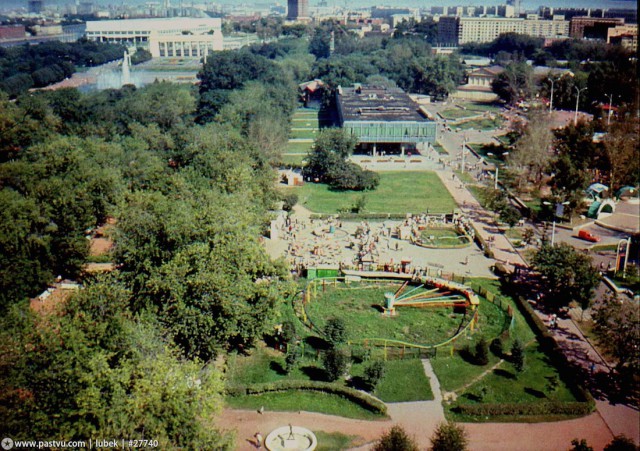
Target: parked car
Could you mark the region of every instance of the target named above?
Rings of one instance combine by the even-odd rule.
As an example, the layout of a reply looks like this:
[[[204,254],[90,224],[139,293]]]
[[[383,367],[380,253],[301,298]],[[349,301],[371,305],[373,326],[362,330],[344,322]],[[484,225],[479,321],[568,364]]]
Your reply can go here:
[[[583,229],[578,232],[578,238],[583,239],[590,242],[598,242],[602,239],[600,237],[594,234],[593,233]]]

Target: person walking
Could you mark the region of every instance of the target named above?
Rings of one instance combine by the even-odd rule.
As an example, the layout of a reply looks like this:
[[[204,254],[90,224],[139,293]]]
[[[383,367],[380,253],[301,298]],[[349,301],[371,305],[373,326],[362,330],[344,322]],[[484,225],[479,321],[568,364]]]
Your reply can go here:
[[[254,435],[254,436],[256,443],[256,447],[257,449],[261,449],[262,447],[263,439],[262,435],[258,432],[257,431]]]

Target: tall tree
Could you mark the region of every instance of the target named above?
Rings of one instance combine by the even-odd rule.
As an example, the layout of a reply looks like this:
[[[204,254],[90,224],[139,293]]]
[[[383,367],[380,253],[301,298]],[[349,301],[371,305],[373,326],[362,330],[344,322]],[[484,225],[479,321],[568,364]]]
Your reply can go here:
[[[595,330],[601,342],[617,360],[616,368],[619,373],[637,374],[640,367],[640,358],[637,347],[637,338],[640,333],[640,311],[637,303],[621,300],[614,297],[608,297],[603,300],[593,313],[595,324]]]
[[[532,264],[542,277],[549,304],[555,307],[565,306],[574,301],[582,305],[585,310],[593,298],[595,289],[600,280],[600,276],[596,268],[592,266],[591,258],[576,250],[568,244],[562,243],[555,246],[544,246],[535,253]]]
[[[520,193],[524,189],[526,182],[532,183],[539,189],[543,182],[546,169],[547,169],[552,158],[551,146],[553,142],[553,135],[550,129],[546,118],[542,112],[531,113],[529,122],[525,127],[522,135],[516,142],[514,148],[508,155],[507,160],[510,170],[520,174],[516,179],[515,187]]]
[[[498,75],[492,84],[493,91],[502,99],[509,104],[513,105],[522,100],[527,100],[532,96],[534,85],[532,68],[524,62],[514,62],[507,65],[504,71]]]

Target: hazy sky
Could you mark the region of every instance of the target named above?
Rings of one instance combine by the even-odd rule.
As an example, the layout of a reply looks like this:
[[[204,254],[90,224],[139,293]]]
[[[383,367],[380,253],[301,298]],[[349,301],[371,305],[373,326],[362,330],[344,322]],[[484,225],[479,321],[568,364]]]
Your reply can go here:
[[[329,5],[343,6],[347,4],[353,7],[375,6],[379,5],[417,7],[428,8],[434,5],[442,6],[475,5],[488,5],[505,4],[506,0],[347,0],[326,0]],[[528,10],[535,10],[541,5],[559,7],[571,7],[614,8],[637,9],[637,2],[633,0],[522,0],[523,7]],[[79,0],[83,1],[92,1],[96,4],[106,5],[111,4],[115,5],[128,4],[143,4],[150,0]],[[236,1],[230,0],[213,2],[209,0],[195,0],[194,3],[210,3],[239,4],[249,5],[253,3],[268,4],[269,0],[253,2],[240,0]],[[0,9],[14,8],[27,5],[27,0],[0,0]],[[75,0],[44,0],[45,5],[55,5],[60,6],[70,4]],[[181,0],[171,0],[171,5],[179,5]],[[318,0],[310,0],[312,6],[318,3]],[[191,0],[183,0],[185,5],[191,4]],[[286,4],[286,0],[280,0],[279,4]],[[162,0],[154,0],[158,3],[162,3]]]

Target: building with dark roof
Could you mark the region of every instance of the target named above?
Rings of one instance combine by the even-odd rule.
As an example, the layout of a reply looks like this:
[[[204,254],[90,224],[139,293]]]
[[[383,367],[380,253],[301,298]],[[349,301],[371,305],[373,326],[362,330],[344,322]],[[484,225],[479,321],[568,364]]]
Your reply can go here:
[[[375,156],[378,152],[399,153],[403,155],[407,151],[420,151],[423,146],[436,142],[436,123],[426,118],[426,112],[403,91],[398,88],[390,88],[374,86],[364,86],[356,85],[350,88],[339,87],[337,94],[337,105],[339,122],[341,127],[358,138],[358,151],[369,152]]]

